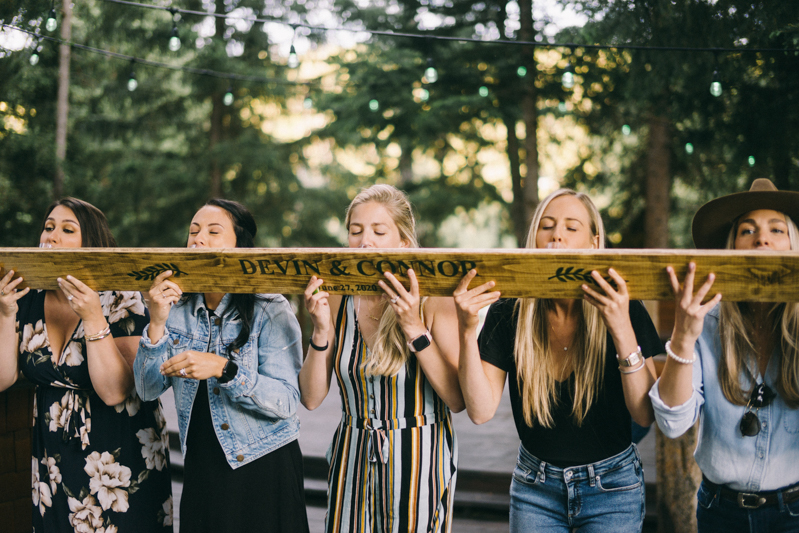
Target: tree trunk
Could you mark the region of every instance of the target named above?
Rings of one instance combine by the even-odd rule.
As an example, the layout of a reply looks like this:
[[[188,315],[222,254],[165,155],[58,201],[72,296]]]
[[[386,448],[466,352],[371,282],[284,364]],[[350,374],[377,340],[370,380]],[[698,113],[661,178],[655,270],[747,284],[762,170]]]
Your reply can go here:
[[[657,513],[658,519],[658,532],[663,533],[684,533],[695,532],[697,528],[695,514],[697,502],[696,495],[701,478],[701,473],[693,458],[693,453],[696,446],[697,425],[678,439],[668,439],[656,428]],[[649,135],[647,157],[645,231],[645,247],[650,248],[666,248],[668,244],[668,232],[669,202],[671,182],[670,162],[671,150],[669,120],[654,114],[649,120]]]
[[[509,115],[505,115],[503,119],[507,132],[507,149],[511,175],[513,196],[512,213],[513,228],[517,240],[518,246],[524,247],[527,230],[527,220],[525,216],[522,183],[520,168],[519,145],[515,130],[516,122],[515,118]]]
[[[400,173],[398,186],[402,188],[411,183],[413,179],[412,158],[412,153],[413,149],[412,145],[409,143],[401,145],[401,154],[399,160],[399,169]]]
[[[536,64],[534,46],[524,46],[521,52],[522,63],[528,70],[523,82],[524,87],[521,104],[523,121],[525,125],[525,139],[524,143],[526,172],[523,188],[523,198],[524,238],[518,242],[520,247],[524,246],[529,223],[539,202],[539,191],[538,187],[539,169],[537,142],[537,93],[535,84]],[[532,8],[533,0],[521,0],[520,4],[520,27],[519,36],[520,40],[529,42],[533,41],[534,34]]]
[[[59,80],[57,100],[55,148],[56,164],[53,187],[53,193],[54,199],[60,199],[64,193],[64,172],[63,167],[66,156],[69,104],[71,47],[63,43],[59,47],[60,56],[59,67]],[[72,2],[63,2],[63,14],[60,34],[63,42],[71,42],[72,8]]]

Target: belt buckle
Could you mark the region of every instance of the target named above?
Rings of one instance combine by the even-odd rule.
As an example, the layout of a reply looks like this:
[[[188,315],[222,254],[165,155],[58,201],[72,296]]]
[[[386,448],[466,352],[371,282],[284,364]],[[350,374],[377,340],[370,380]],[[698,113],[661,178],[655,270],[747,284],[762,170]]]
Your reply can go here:
[[[737,498],[737,502],[739,507],[749,509],[756,509],[763,505],[766,501],[766,499],[756,494],[752,493],[738,493]]]

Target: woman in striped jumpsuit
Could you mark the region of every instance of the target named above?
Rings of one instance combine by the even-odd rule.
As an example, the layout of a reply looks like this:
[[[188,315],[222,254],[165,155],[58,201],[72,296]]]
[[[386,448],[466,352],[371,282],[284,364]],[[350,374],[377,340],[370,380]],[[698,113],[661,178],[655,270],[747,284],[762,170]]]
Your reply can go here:
[[[382,296],[331,296],[325,291],[324,280],[313,276],[305,291],[305,303],[315,327],[300,376],[301,402],[309,409],[317,408],[328,394],[331,376],[334,370],[341,391],[342,418],[327,456],[330,464],[326,532],[450,532],[457,465],[457,446],[449,410],[460,411],[464,406],[457,376],[458,340],[454,301],[450,298],[420,298],[418,282],[412,269],[407,271],[411,289],[407,291],[389,271],[379,283]],[[393,248],[416,247],[415,224],[409,202],[403,193],[388,185],[375,185],[359,193],[347,209],[348,244],[352,248]]]

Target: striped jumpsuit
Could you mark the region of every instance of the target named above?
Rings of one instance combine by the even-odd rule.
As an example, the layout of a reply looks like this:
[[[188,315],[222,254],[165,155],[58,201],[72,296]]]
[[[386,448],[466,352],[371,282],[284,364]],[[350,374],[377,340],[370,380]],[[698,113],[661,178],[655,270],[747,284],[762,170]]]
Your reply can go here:
[[[457,463],[457,446],[449,409],[425,377],[414,354],[395,376],[367,376],[362,368],[368,349],[360,336],[352,298],[344,296],[336,322],[337,343],[334,364],[342,401],[342,418],[328,453],[329,464],[326,532],[404,533],[447,532],[451,530]]]

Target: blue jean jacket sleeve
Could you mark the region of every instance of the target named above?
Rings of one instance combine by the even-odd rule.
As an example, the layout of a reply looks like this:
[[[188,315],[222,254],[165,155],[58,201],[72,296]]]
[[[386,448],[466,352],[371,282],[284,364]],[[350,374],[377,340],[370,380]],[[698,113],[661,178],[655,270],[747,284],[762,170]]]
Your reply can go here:
[[[301,334],[299,324],[288,302],[284,298],[270,302],[257,304],[256,311],[261,317],[254,325],[260,327],[257,339],[257,372],[240,364],[236,378],[227,383],[219,384],[233,401],[243,408],[260,412],[272,418],[285,419],[293,416],[296,412],[299,401],[298,375],[302,362]]]
[[[659,390],[660,378],[656,381],[649,393],[658,426],[665,435],[670,438],[676,438],[682,435],[694,425],[700,414],[704,400],[702,362],[700,342],[698,340],[695,349],[697,353],[696,360],[693,364],[692,382],[693,392],[688,401],[681,405],[670,407],[663,402],[660,396]]]
[[[134,375],[136,392],[143,401],[151,401],[156,399],[171,386],[171,379],[162,375],[160,371],[161,364],[167,360],[169,356],[168,343],[169,331],[165,330],[163,336],[156,344],[152,344],[149,335],[149,323],[143,331],[134,363]]]

